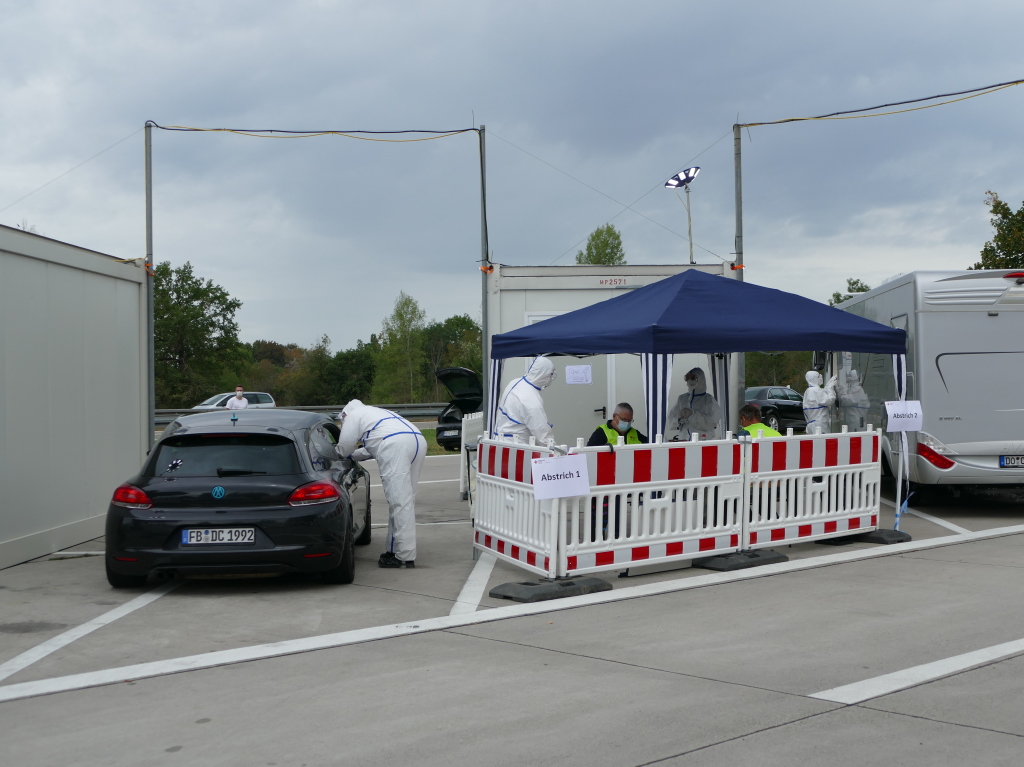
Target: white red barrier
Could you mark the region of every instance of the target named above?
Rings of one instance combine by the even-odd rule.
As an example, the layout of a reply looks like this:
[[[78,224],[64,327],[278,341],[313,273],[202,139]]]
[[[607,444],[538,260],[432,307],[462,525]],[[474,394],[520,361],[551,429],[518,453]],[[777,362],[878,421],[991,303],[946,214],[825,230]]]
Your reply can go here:
[[[586,455],[592,485],[589,495],[561,500],[565,518],[563,544],[559,548],[559,567],[566,574],[585,573],[660,562],[670,562],[738,550],[741,531],[740,501],[742,494],[742,449],[739,441],[666,443],[576,449],[569,451]]]
[[[877,529],[880,494],[879,433],[864,432],[825,435],[756,439],[750,445],[749,483],[750,487],[749,514],[744,548],[759,548],[781,543],[804,542]]]
[[[880,434],[871,431],[853,434],[806,435],[738,441],[730,440],[569,449],[586,457],[592,487],[587,495],[539,502],[533,496],[531,459],[556,454],[550,449],[497,439],[482,439],[479,445],[474,545],[533,572],[555,577],[685,560],[784,543],[802,542],[872,530],[878,526],[880,468],[879,459]]]
[[[550,449],[502,440],[485,440],[480,441],[477,452],[478,469],[474,502],[474,546],[529,571],[550,577],[557,576],[556,563],[558,532],[558,502],[534,499],[530,458],[554,455]]]

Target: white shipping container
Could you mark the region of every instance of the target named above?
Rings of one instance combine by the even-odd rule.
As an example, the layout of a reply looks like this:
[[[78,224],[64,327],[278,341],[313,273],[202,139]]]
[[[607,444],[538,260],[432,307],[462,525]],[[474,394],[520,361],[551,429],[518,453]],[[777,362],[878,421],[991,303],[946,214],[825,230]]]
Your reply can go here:
[[[0,225],[0,568],[25,561],[102,535],[106,509],[113,490],[138,470],[149,446],[149,372],[146,331],[147,307],[146,271],[139,264],[118,262],[113,257]]]

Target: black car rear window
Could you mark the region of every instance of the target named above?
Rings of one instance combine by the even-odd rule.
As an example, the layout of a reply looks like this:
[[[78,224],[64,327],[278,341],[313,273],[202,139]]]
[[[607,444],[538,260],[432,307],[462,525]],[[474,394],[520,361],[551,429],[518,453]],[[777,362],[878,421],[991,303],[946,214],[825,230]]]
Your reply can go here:
[[[260,434],[197,434],[172,437],[158,444],[154,460],[149,465],[147,476],[215,477],[259,475],[289,475],[302,473],[294,443],[286,437]]]

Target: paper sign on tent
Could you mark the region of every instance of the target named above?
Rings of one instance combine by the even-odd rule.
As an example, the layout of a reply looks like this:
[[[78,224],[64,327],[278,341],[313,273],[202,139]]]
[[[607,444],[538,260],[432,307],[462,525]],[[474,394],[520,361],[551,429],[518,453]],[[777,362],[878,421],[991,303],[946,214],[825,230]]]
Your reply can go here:
[[[592,373],[592,366],[588,364],[586,365],[567,365],[565,369],[565,382],[567,385],[580,384],[593,384]]]
[[[532,459],[532,479],[535,498],[539,500],[586,495],[590,492],[590,479],[585,455],[568,455],[564,456]]]
[[[920,401],[886,401],[885,403],[888,419],[887,432],[921,431],[923,422],[923,415]]]

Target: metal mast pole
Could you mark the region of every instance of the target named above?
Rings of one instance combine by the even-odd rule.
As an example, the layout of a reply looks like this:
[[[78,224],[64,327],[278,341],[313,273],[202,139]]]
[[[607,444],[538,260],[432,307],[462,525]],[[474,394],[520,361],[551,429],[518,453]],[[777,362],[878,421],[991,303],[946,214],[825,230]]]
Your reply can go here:
[[[690,191],[689,184],[685,184],[686,198],[686,206],[688,217],[689,258],[689,264],[695,264],[693,253],[692,226],[692,221],[690,205]]]
[[[735,278],[743,282],[743,230],[742,207],[742,181],[741,158],[741,124],[734,124],[733,128],[734,148],[734,168],[735,178],[734,182],[735,194],[735,255],[734,268],[737,273]]]
[[[480,168],[481,218],[481,257],[480,261],[482,294],[481,334],[482,352],[482,380],[483,384],[481,412],[485,414],[485,425],[489,404],[490,367],[489,360],[488,309],[488,283],[489,271],[486,267],[490,267],[486,199],[486,165],[485,142],[485,126],[481,125],[478,129]]]
[[[743,257],[742,180],[741,153],[741,124],[734,124],[733,128],[734,148],[735,224],[735,260],[733,266],[736,280],[743,281]],[[733,389],[736,403],[736,407],[730,408],[730,429],[735,433],[738,429],[738,411],[745,399],[745,354],[741,352],[736,354],[736,378]]]
[[[148,120],[145,125],[145,176],[146,258],[145,265],[147,276],[147,340],[148,396],[147,410],[148,414],[148,451],[153,447],[155,427],[155,355],[154,332],[154,279],[153,246],[152,187],[152,142],[151,133],[154,123]]]

